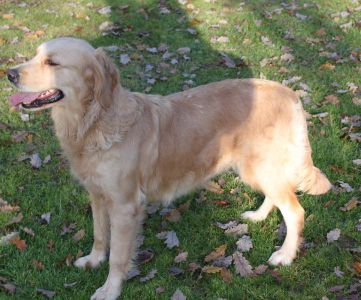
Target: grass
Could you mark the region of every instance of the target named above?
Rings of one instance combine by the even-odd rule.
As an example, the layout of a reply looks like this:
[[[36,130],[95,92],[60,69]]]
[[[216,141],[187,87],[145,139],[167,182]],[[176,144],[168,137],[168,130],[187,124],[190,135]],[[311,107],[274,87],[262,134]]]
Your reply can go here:
[[[302,6],[307,2],[299,1],[300,9],[295,12],[311,17],[304,22],[285,10],[269,19],[263,13],[281,7],[281,1],[248,1],[243,5],[236,1],[209,1],[193,0],[189,6],[173,1],[165,1],[170,14],[160,14],[158,1],[150,0],[128,1],[95,0],[51,1],[29,0],[24,8],[9,0],[0,1],[0,26],[9,25],[9,29],[0,30],[1,58],[0,77],[0,122],[8,125],[8,129],[0,129],[0,196],[13,205],[19,205],[24,216],[20,223],[6,226],[15,213],[0,213],[0,235],[18,230],[28,246],[25,251],[18,250],[14,245],[0,246],[0,274],[18,287],[15,295],[0,292],[0,299],[41,299],[35,288],[45,288],[56,292],[56,299],[87,299],[106,280],[107,264],[94,271],[80,271],[64,262],[68,255],[76,256],[78,251],[89,252],[92,244],[92,221],[86,193],[72,178],[53,132],[49,112],[30,114],[30,122],[23,122],[18,113],[10,111],[6,100],[12,90],[4,75],[4,70],[20,62],[18,53],[28,58],[33,56],[36,48],[41,42],[60,36],[74,36],[85,39],[95,46],[118,45],[122,50],[111,54],[115,62],[119,64],[119,54],[128,54],[133,59],[130,64],[119,67],[122,84],[130,90],[164,94],[180,91],[190,78],[195,86],[228,78],[263,77],[279,81],[298,75],[310,88],[311,102],[304,107],[311,114],[329,112],[326,118],[311,118],[309,129],[315,164],[323,170],[334,184],[338,179],[348,183],[355,189],[349,193],[329,193],[323,196],[300,195],[300,200],[306,211],[305,240],[315,246],[299,256],[291,267],[276,268],[279,280],[269,272],[257,277],[242,278],[236,275],[232,266],[233,280],[227,285],[218,274],[203,274],[201,278],[189,272],[175,277],[168,273],[168,268],[174,265],[173,260],[180,250],[189,251],[188,262],[197,262],[203,265],[203,258],[216,247],[224,243],[228,245],[227,256],[234,252],[236,240],[225,236],[221,230],[212,225],[216,221],[239,220],[242,211],[259,207],[263,197],[242,185],[231,172],[222,175],[226,182],[224,195],[206,193],[206,201],[198,204],[199,191],[189,194],[176,203],[190,201],[190,208],[184,212],[180,223],[165,222],[157,213],[147,219],[144,228],[145,242],[142,248],[152,248],[155,254],[153,260],[141,267],[142,276],[156,267],[158,274],[153,279],[143,284],[136,278],[124,283],[122,299],[169,299],[178,287],[190,299],[320,299],[323,295],[333,299],[337,295],[328,291],[334,285],[346,285],[341,294],[347,294],[348,286],[360,280],[352,266],[355,261],[360,261],[360,254],[351,254],[346,248],[360,246],[361,237],[356,228],[361,214],[360,206],[346,213],[339,209],[354,196],[360,197],[360,169],[351,161],[360,158],[360,148],[358,143],[342,137],[342,117],[360,113],[360,107],[352,103],[352,93],[336,94],[337,89],[347,89],[347,83],[361,84],[359,63],[350,60],[339,64],[319,55],[323,51],[336,52],[343,58],[360,55],[361,35],[357,25],[342,31],[340,24],[360,20],[361,13],[356,11],[346,18],[329,16],[356,6],[352,1],[336,0],[319,0],[316,5]],[[265,263],[276,246],[281,243],[277,238],[277,226],[282,219],[278,212],[273,212],[266,220],[258,224],[249,224],[254,247],[246,256],[253,266]],[[178,55],[178,63],[162,70],[161,76],[155,71],[163,53],[153,54],[141,49],[143,44],[149,47],[158,47],[161,42],[167,44],[172,53],[181,47],[190,47],[189,61]],[[154,235],[164,229],[176,231],[180,242],[179,249],[168,250]],[[39,152],[41,158],[51,154],[51,161],[37,170],[32,169],[28,161],[18,161],[18,157],[32,151]],[[282,55],[281,46],[292,47],[294,61],[287,63],[278,60],[261,68],[260,60]],[[72,234],[60,235],[63,224],[76,223],[78,229],[85,229],[86,236],[77,243],[72,240]],[[118,36],[102,36],[98,26],[107,20],[119,24]],[[325,235],[337,226],[342,232],[340,241],[328,244]],[[236,62],[237,68],[228,68],[222,64],[220,52],[225,53]],[[147,63],[154,65],[150,78],[156,78],[156,84],[150,88],[144,70]],[[335,93],[341,101],[339,105],[323,104],[324,97]],[[20,131],[28,132],[28,138],[16,143],[12,136]],[[39,222],[40,215],[51,211],[50,225]],[[112,5],[112,14],[106,15],[98,14],[96,9]],[[230,38],[228,43],[211,43],[213,36]],[[261,40],[262,35],[272,40],[273,46],[265,46]],[[286,30],[293,31],[294,40],[283,39]],[[38,270],[33,263],[34,258],[44,264],[44,270]],[[226,199],[230,202],[230,206],[218,206],[215,201]],[[19,229],[30,227],[35,233],[34,238]],[[338,266],[344,273],[343,277],[336,276],[333,269]],[[336,67],[330,71],[321,66],[329,62]],[[165,287],[165,292],[157,296],[155,289],[160,286]],[[64,288],[64,283],[78,282],[74,288]],[[231,194],[230,189],[240,187],[239,194]],[[197,35],[189,33],[188,28],[196,29]],[[315,33],[323,27],[324,35]],[[288,72],[281,72],[281,67],[286,67]],[[187,263],[181,263],[180,267],[187,268]],[[24,34],[24,25],[30,30]],[[49,250],[49,241],[55,245]],[[310,39],[320,39],[311,44]],[[299,90],[297,82],[292,87]]]

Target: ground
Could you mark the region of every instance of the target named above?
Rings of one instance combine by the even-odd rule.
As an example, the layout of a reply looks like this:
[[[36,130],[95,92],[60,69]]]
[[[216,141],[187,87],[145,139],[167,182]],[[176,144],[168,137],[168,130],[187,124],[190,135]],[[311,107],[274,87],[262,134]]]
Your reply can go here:
[[[226,173],[215,179],[213,189],[196,191],[178,200],[174,208],[186,203],[180,217],[161,216],[159,211],[149,215],[145,222],[143,234],[145,238],[141,250],[150,249],[154,256],[139,267],[141,274],[125,283],[121,299],[170,299],[178,288],[188,299],[314,299],[329,298],[356,299],[360,292],[361,254],[360,165],[360,87],[361,3],[356,0],[324,0],[309,2],[299,1],[285,4],[280,1],[218,1],[214,0],[174,1],[141,0],[137,1],[83,0],[19,1],[2,0],[0,4],[0,196],[3,200],[0,204],[0,267],[1,299],[39,299],[52,296],[56,299],[87,299],[105,280],[108,268],[107,263],[93,271],[80,271],[72,265],[75,257],[90,250],[92,243],[92,220],[86,193],[70,174],[68,165],[54,136],[49,112],[23,114],[10,110],[7,98],[14,90],[6,79],[5,70],[33,56],[36,48],[41,42],[60,36],[73,36],[85,39],[96,47],[108,47],[108,53],[119,67],[122,85],[131,90],[149,93],[167,94],[203,84],[228,78],[265,78],[282,82],[298,92],[309,115],[309,134],[312,145],[314,162],[336,187],[324,196],[299,195],[306,212],[304,238],[305,244],[294,263],[288,267],[269,267],[263,274],[243,277],[237,274],[235,266],[230,266],[231,282],[216,269],[190,270],[189,263],[196,263],[203,267],[212,264],[204,261],[205,257],[217,247],[226,244],[225,256],[236,252],[236,237],[228,236],[214,222],[242,221],[240,217],[243,211],[258,208],[264,197],[241,184],[234,173]],[[271,254],[283,241],[278,226],[282,220],[280,213],[275,210],[266,220],[256,224],[249,223],[248,232],[254,247],[243,255],[254,268],[265,263]],[[180,246],[169,249],[155,234],[173,230],[177,235]],[[183,251],[189,252],[186,262],[174,263],[174,257]],[[153,278],[143,282],[139,280],[155,268],[157,272]],[[184,269],[183,273],[173,276],[168,269],[174,266]],[[4,237],[12,233],[19,235],[8,244]],[[42,161],[42,166],[36,165],[36,152]],[[155,293],[160,286],[164,291]],[[38,289],[45,289],[45,296]]]

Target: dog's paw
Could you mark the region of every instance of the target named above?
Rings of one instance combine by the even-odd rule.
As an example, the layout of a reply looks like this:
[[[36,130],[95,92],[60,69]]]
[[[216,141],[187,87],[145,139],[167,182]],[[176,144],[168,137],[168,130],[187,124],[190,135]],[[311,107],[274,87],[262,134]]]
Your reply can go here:
[[[253,222],[256,222],[265,220],[267,216],[265,216],[257,211],[247,211],[243,213],[242,212],[241,217],[242,219],[249,220]]]
[[[296,255],[291,255],[282,249],[279,250],[274,252],[268,260],[269,264],[274,265],[282,265],[287,266],[291,264],[295,256]]]
[[[115,300],[120,296],[121,290],[119,289],[111,288],[105,284],[103,286],[97,289],[95,293],[91,296],[90,300]]]
[[[106,257],[105,255],[97,255],[91,254],[83,257],[81,257],[74,262],[74,265],[77,267],[82,269],[87,268],[95,268],[105,261]]]

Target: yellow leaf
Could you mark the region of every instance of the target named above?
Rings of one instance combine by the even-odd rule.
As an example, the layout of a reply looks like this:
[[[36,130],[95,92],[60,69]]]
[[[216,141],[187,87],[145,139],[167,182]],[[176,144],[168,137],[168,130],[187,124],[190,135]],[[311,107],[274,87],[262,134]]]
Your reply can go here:
[[[320,67],[321,70],[331,70],[335,69],[335,65],[334,65],[330,63],[324,63],[326,64],[322,64]]]
[[[202,272],[207,273],[217,273],[221,271],[223,269],[220,267],[210,266],[206,266],[202,268]]]
[[[3,14],[2,18],[3,16],[3,19],[8,19],[6,20],[13,19],[14,15],[15,14]]]
[[[190,20],[189,23],[190,27],[191,27],[201,24],[203,21],[196,18],[194,18]]]

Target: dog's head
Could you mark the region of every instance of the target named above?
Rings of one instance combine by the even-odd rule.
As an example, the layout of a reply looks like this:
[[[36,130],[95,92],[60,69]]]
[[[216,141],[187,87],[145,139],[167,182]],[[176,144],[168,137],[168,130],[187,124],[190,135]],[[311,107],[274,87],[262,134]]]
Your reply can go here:
[[[74,107],[79,106],[84,99],[98,101],[102,107],[107,107],[111,100],[113,91],[118,83],[118,75],[115,67],[109,58],[107,57],[102,49],[95,49],[85,41],[73,38],[59,38],[43,43],[38,47],[36,56],[26,63],[17,66],[7,71],[8,79],[22,91],[15,94],[10,97],[11,104],[16,107],[32,110],[38,110],[58,105],[64,105]]]

